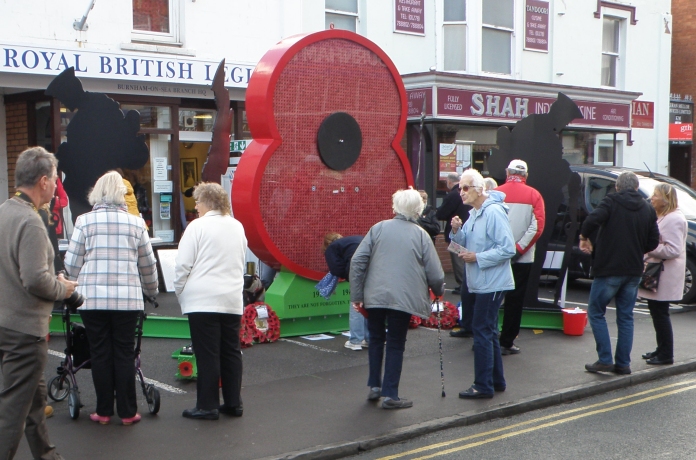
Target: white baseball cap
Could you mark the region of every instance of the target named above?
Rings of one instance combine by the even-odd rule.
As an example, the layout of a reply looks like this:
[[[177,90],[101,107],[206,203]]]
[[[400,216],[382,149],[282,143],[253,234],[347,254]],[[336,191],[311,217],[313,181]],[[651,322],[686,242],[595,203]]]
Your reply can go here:
[[[527,163],[523,160],[515,159],[510,162],[507,168],[511,170],[515,170],[519,172],[527,173],[528,171]]]

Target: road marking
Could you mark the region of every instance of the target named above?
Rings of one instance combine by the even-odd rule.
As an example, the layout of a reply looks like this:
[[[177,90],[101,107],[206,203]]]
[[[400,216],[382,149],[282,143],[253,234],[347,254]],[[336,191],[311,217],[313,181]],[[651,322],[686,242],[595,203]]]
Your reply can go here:
[[[602,402],[564,411],[484,432],[452,440],[426,446],[397,454],[379,458],[378,460],[391,460],[416,454],[490,435],[555,418],[561,417],[594,408],[605,406],[670,388],[692,384],[696,382],[694,379],[675,383]],[[640,400],[633,401],[615,406],[585,413],[537,426],[493,438],[435,453],[428,456],[416,458],[412,460],[421,460],[451,453],[525,433],[552,426],[592,415],[626,407],[692,389],[696,389],[696,384],[688,387],[656,395]]]
[[[149,378],[145,378],[145,382],[163,390],[173,393],[178,394],[186,394],[187,392],[181,389],[175,387]],[[65,353],[55,351],[51,349],[48,349],[48,354],[61,358],[65,358]]]
[[[304,343],[289,339],[280,338],[279,341],[281,341],[286,342],[305,347],[313,349],[324,352],[333,353],[338,353],[338,351],[326,349],[309,344]]]
[[[177,394],[186,394],[187,392],[181,389],[152,379],[146,378],[145,379],[145,383],[154,385],[156,387],[163,390],[171,392]]]
[[[63,352],[58,352],[51,349],[48,349],[48,354],[61,358],[63,358],[65,357],[65,353]]]

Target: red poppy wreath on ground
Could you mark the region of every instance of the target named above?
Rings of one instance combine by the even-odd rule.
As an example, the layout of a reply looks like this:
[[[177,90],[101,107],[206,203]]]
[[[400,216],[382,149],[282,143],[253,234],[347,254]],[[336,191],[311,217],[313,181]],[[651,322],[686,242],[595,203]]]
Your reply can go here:
[[[257,343],[274,342],[278,340],[280,336],[280,322],[278,316],[269,305],[263,302],[256,302],[245,307],[240,330],[240,341],[243,349],[250,346],[255,342]],[[263,314],[258,314],[263,311]]]
[[[262,58],[251,77],[247,90],[246,107],[249,126],[254,139],[242,156],[233,180],[232,201],[234,215],[244,226],[250,249],[263,261],[276,268],[282,265],[303,277],[319,280],[329,271],[320,248],[325,232],[334,231],[344,235],[365,235],[372,225],[393,215],[391,194],[413,183],[409,163],[400,145],[405,128],[407,112],[406,95],[400,75],[387,55],[372,42],[361,36],[348,31],[328,30],[308,35],[294,36],[280,42]]]

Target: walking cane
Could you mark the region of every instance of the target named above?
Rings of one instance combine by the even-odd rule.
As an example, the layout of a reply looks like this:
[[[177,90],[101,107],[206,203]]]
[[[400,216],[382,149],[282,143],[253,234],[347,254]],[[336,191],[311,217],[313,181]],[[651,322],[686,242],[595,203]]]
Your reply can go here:
[[[441,305],[442,307],[441,297],[436,298],[437,312],[437,327],[438,331],[439,353],[440,360],[441,380],[442,392],[441,396],[444,397],[446,396],[445,391],[444,375],[443,366],[443,355],[441,335]]]

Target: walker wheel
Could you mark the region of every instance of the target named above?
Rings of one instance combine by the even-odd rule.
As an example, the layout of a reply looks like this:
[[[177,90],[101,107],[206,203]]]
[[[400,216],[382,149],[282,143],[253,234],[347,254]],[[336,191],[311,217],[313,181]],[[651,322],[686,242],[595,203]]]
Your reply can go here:
[[[70,379],[66,378],[66,374],[64,374],[53,377],[48,384],[48,395],[52,400],[57,402],[62,401],[67,397],[71,387],[71,383]]]
[[[152,415],[157,414],[160,408],[160,394],[157,388],[155,388],[153,384],[148,384],[146,392],[146,398],[148,405],[149,411]]]
[[[77,388],[72,388],[69,390],[68,401],[69,412],[71,419],[76,420],[80,417],[79,416],[81,406],[79,394]]]

